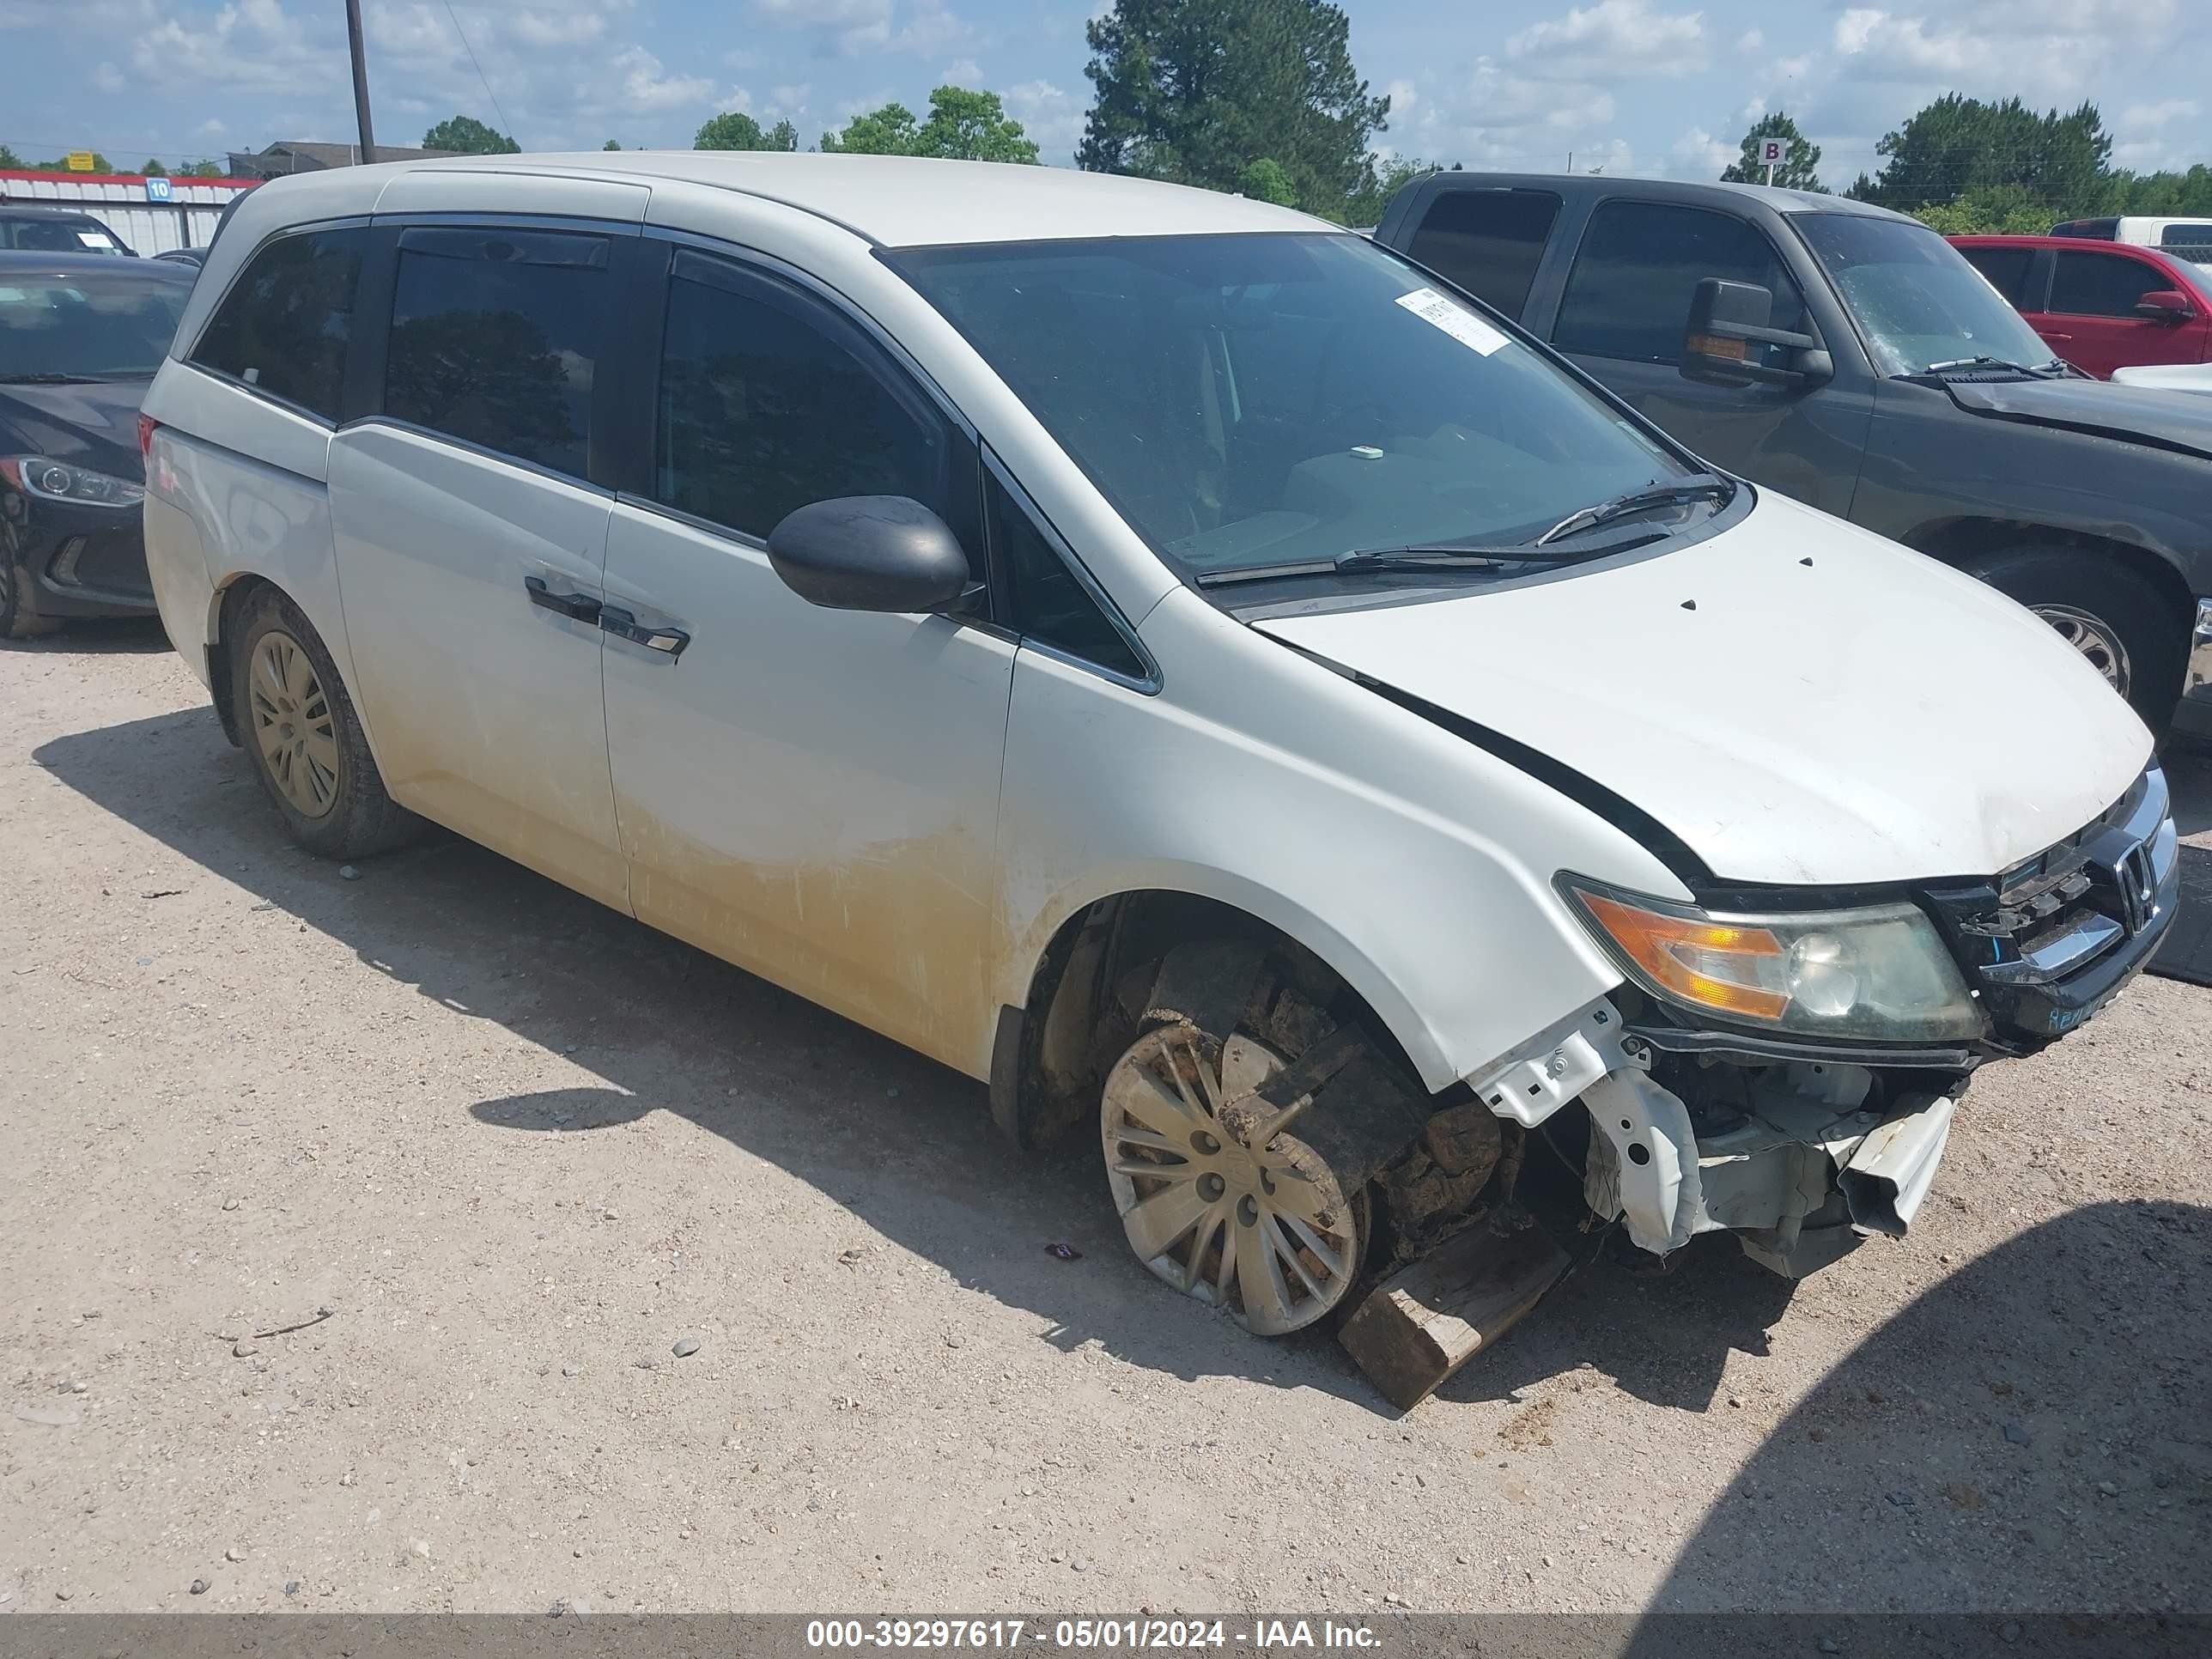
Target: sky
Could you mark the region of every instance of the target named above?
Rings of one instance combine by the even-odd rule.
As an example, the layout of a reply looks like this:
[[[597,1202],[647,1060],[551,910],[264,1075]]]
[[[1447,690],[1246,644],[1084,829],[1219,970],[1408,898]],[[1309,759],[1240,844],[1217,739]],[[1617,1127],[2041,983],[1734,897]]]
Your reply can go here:
[[[1820,171],[1833,187],[1875,166],[1875,143],[1927,100],[1951,89],[1990,99],[2016,94],[2039,107],[2099,104],[2120,164],[2142,170],[2212,159],[2212,0],[1905,0],[1892,8],[1806,0],[1352,0],[1351,42],[1357,69],[1393,106],[1379,150],[1472,167],[1711,177],[1730,159],[1747,125],[1768,109],[1787,109],[1824,151]],[[796,123],[805,146],[855,112],[896,98],[921,111],[933,86],[949,82],[996,89],[1054,163],[1068,164],[1089,103],[1084,22],[1105,0],[363,0],[377,137],[410,145],[448,113],[469,113],[514,135],[526,149],[685,146],[707,116],[730,109]],[[124,167],[259,147],[279,138],[345,142],[354,135],[342,0],[0,0],[0,140],[28,159],[94,148]]]

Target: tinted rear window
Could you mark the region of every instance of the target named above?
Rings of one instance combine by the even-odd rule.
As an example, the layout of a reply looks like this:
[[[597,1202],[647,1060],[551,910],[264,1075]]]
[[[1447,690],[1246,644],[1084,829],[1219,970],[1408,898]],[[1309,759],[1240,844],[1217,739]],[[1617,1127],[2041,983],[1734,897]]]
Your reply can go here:
[[[1519,317],[1560,205],[1560,198],[1550,192],[1522,190],[1450,190],[1438,196],[1425,214],[1407,249],[1408,255],[1510,316]]]
[[[416,228],[401,236],[383,407],[387,415],[559,472],[586,477],[592,390],[612,293],[610,240],[586,234],[521,229]]]
[[[2034,249],[2004,246],[1963,246],[1960,250],[1968,262],[1987,279],[2009,303],[2023,309],[2024,290],[2034,258]]]
[[[283,237],[255,254],[219,307],[191,355],[192,363],[232,377],[332,422],[339,416],[354,303],[368,233],[364,226],[307,232]]]

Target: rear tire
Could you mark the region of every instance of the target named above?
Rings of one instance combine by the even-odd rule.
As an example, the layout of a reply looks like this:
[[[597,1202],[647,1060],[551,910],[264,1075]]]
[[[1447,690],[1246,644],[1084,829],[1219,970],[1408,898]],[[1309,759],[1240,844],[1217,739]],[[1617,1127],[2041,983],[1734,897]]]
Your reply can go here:
[[[1984,556],[1967,564],[1966,570],[2030,609],[2048,622],[2127,699],[2154,732],[2164,732],[2181,692],[2187,645],[2184,633],[2154,586],[2141,574],[2110,556],[2085,553],[2054,546],[2029,544]]]
[[[359,858],[387,849],[411,837],[422,822],[388,797],[348,695],[325,644],[297,606],[275,587],[263,587],[245,603],[228,656],[239,735],[264,788],[295,842],[307,852],[331,859]]]

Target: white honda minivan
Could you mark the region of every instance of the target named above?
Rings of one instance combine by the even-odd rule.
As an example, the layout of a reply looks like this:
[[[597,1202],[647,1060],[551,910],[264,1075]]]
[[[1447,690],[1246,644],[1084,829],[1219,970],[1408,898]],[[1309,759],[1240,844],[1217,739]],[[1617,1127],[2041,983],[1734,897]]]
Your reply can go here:
[[[2140,969],[2174,913],[2176,836],[2149,733],[2094,671],[2033,616],[1973,580],[1702,464],[1511,325],[1369,240],[1255,201],[1061,169],[864,157],[648,153],[425,161],[283,179],[251,193],[216,244],[145,407],[147,551],[163,618],[297,842],[329,858],[368,856],[428,818],[983,1080],[998,1123],[1024,1143],[1087,1122],[1133,1250],[1155,1274],[1267,1334],[1299,1328],[1480,1218],[1511,1218],[1526,1135],[1553,1139],[1592,1209],[1652,1254],[1718,1229],[1791,1276],[1912,1219],[1974,1066],[2039,1048],[2087,1018]]]

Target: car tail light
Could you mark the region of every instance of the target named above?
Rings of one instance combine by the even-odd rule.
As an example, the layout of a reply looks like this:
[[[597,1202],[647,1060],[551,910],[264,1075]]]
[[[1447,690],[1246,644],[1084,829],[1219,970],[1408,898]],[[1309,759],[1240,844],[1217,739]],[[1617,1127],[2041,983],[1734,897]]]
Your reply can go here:
[[[154,434],[160,424],[152,417],[141,412],[137,421],[138,441],[143,460],[149,460]]]

